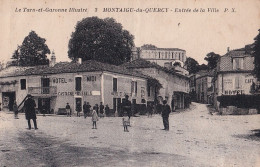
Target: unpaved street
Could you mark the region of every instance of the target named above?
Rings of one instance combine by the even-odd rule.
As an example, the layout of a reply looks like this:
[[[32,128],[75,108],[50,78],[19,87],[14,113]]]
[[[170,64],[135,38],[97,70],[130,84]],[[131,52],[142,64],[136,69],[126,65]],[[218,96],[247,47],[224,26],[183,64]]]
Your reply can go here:
[[[259,166],[260,164],[260,142],[259,137],[255,136],[252,130],[256,130],[260,128],[260,115],[234,116],[226,116],[210,115],[205,105],[194,103],[189,111],[178,113],[172,113],[170,116],[170,132],[162,131],[162,121],[160,116],[156,115],[151,118],[144,116],[131,118],[131,126],[128,133],[123,131],[122,122],[121,118],[114,117],[104,118],[98,121],[98,129],[92,129],[90,118],[57,116],[38,116],[38,120],[39,130],[28,130],[26,121],[23,114],[19,115],[20,119],[14,120],[12,114],[0,112],[0,166]]]

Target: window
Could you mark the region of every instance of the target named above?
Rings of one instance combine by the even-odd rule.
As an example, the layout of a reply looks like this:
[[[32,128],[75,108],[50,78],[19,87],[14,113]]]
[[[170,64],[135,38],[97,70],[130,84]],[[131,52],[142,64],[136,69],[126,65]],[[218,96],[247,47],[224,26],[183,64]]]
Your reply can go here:
[[[233,58],[233,69],[236,70],[243,69],[243,58]]]
[[[21,90],[26,90],[26,79],[21,79],[20,82]]]
[[[241,89],[242,87],[242,82],[241,77],[237,76],[235,78],[235,89]]]
[[[147,87],[148,97],[152,96],[151,95],[150,90],[151,92],[151,87],[149,86]]]
[[[135,81],[135,92],[137,95],[137,81]]]
[[[113,92],[117,92],[117,78],[113,78]]]
[[[75,90],[77,91],[81,91],[81,82],[82,78],[80,77],[76,77],[75,80]]]
[[[160,51],[159,53],[159,60],[160,58]]]
[[[173,58],[173,51],[172,53],[172,60]]]

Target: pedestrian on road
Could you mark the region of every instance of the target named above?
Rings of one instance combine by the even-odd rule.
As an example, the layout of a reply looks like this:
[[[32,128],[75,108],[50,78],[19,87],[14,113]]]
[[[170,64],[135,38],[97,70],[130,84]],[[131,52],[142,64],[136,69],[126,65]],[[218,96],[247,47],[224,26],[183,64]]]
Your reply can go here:
[[[176,111],[175,110],[174,97],[171,102],[171,104],[172,112]]]
[[[102,102],[100,102],[100,107],[99,105],[100,112],[100,116],[101,118],[104,117],[104,104],[103,106]]]
[[[129,119],[127,117],[123,117],[122,120],[123,122],[124,132],[129,132],[128,129]]]
[[[77,117],[80,117],[80,113],[82,110],[82,108],[80,102],[78,101],[76,105]]]
[[[71,107],[70,106],[68,102],[65,108],[66,108],[67,117],[69,117],[70,116],[71,118]]]
[[[110,109],[108,105],[108,103],[105,108],[105,113],[108,118],[110,110]]]
[[[90,112],[91,105],[89,104],[90,103],[85,101],[83,107],[84,117],[85,119]]]
[[[15,119],[19,119],[18,116],[18,107],[16,101],[14,99],[13,109],[14,113],[14,117]]]
[[[166,100],[163,101],[162,111],[162,115],[164,127],[163,131],[164,130],[169,131],[169,115],[171,111],[170,106],[168,105]]]
[[[129,127],[130,125],[131,111],[131,103],[128,99],[129,97],[130,96],[126,95],[124,100],[122,104],[123,111],[123,115],[125,115],[125,113],[127,113],[129,121]]]
[[[93,128],[91,129],[97,129],[97,124],[96,124],[98,120],[98,116],[96,111],[97,110],[93,109],[92,116]]]
[[[93,111],[94,109],[99,116],[99,108],[98,104],[95,104],[94,108],[93,106]]]
[[[152,117],[153,112],[154,108],[153,110],[153,104],[152,103],[148,103],[147,108],[148,117]]]
[[[28,121],[28,127],[29,131],[31,129],[31,125],[30,120],[32,119],[33,121],[35,130],[38,129],[37,126],[36,117],[36,113],[35,109],[36,105],[34,100],[33,100],[31,95],[29,94],[26,96],[28,97],[24,104],[25,110],[25,114],[26,118]]]

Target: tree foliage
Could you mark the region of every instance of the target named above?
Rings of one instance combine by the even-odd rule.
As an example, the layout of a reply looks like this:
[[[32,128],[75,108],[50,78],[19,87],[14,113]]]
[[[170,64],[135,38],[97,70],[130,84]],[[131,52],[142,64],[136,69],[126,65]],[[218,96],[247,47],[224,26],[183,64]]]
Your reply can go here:
[[[127,30],[124,30],[121,24],[116,22],[113,18],[100,19],[97,17],[89,17],[85,18],[78,22],[75,28],[75,32],[72,33],[71,38],[69,42],[68,49],[68,55],[70,59],[75,60],[81,57],[83,61],[88,60],[96,60],[102,62],[118,65],[130,60],[131,54],[131,50],[134,45],[133,38],[134,40],[134,36],[130,34]]]
[[[211,53],[208,53],[204,59],[205,60],[209,63],[207,65],[209,70],[211,70],[217,67],[217,63],[219,58],[220,58],[220,55],[213,52],[209,52]]]
[[[14,59],[13,64],[14,65],[24,66],[28,66],[45,65],[49,63],[49,61],[46,55],[46,54],[50,54],[50,51],[48,47],[45,43],[46,40],[45,39],[40,37],[33,31],[31,31],[28,36],[25,37],[23,42],[21,46],[18,46],[18,47],[14,52],[12,56],[12,59]]]
[[[200,66],[199,64],[198,71],[204,70],[208,70],[209,69],[207,65],[203,64],[201,64]]]
[[[5,62],[0,61],[0,72],[3,68],[4,69],[5,64],[3,63]]]
[[[259,33],[254,39],[255,40],[253,49],[254,63],[254,67],[255,65],[253,72],[253,73],[256,77],[259,82],[260,80],[260,28],[259,31],[258,29]]]
[[[188,72],[189,70],[189,74],[194,74],[199,71],[199,63],[194,59],[190,57],[189,56],[186,60],[185,64],[187,67]]]

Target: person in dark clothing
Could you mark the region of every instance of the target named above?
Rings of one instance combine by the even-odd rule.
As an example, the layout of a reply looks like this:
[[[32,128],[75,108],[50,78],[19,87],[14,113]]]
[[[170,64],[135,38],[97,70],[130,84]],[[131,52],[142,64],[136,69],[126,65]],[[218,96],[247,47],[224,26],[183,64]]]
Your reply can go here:
[[[106,116],[109,116],[110,109],[108,105],[108,103],[105,108],[105,112]]]
[[[152,117],[153,111],[154,109],[152,108],[154,108],[152,103],[150,103],[147,105],[147,109],[148,117]]]
[[[126,94],[125,99],[122,104],[123,112],[123,117],[126,113],[127,114],[129,122],[129,126],[130,126],[130,122],[131,112],[131,102],[128,100],[129,96],[127,95]]]
[[[71,118],[71,109],[69,104],[68,102],[66,106],[65,109],[66,107],[67,117],[70,116]]]
[[[166,100],[163,101],[162,112],[162,116],[163,120],[164,128],[163,130],[167,130],[168,132],[169,128],[169,115],[171,111],[170,106],[168,105]]]
[[[34,126],[35,130],[39,128],[37,128],[36,115],[35,108],[36,106],[35,101],[31,98],[33,97],[29,94],[26,96],[28,97],[24,104],[25,112],[26,119],[28,120],[28,127],[29,131],[31,129],[31,125],[30,120],[32,119],[34,123]]]
[[[18,116],[18,109],[16,101],[15,100],[13,106],[14,116],[15,114],[15,119],[19,119]]]
[[[77,117],[80,117],[80,113],[82,110],[80,102],[78,101],[76,105]]]
[[[171,108],[173,113],[175,110],[174,99],[172,99],[171,104]]]
[[[84,102],[83,108],[84,116],[85,119],[90,112],[91,104],[90,106],[89,102],[85,103],[87,102]]]
[[[100,117],[104,117],[104,104],[103,106],[102,102],[100,102],[100,107],[99,105],[100,113]]]

